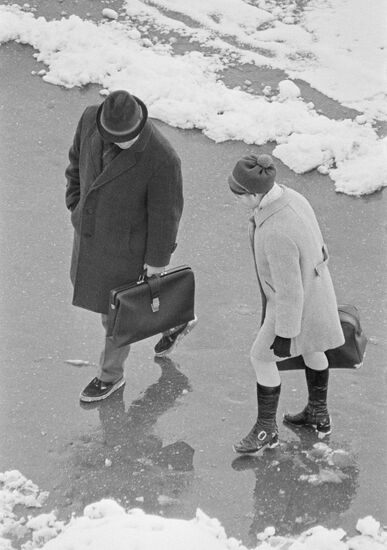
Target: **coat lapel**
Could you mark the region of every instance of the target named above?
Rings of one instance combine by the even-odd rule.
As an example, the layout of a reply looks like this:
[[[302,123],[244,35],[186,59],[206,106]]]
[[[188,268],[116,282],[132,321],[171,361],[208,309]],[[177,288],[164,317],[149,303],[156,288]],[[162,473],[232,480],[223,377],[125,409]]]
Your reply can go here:
[[[254,217],[249,219],[249,237],[254,259],[254,264],[259,287],[261,298],[262,307],[261,312],[261,326],[263,325],[266,314],[267,301],[259,275],[255,252],[255,244],[254,240],[255,236],[256,228],[261,226],[267,219],[287,205],[290,201],[290,197],[286,187],[282,186],[284,191],[280,197],[260,210],[256,208]]]
[[[289,194],[288,190],[284,185],[283,187],[284,191],[280,197],[261,209],[256,209],[255,214],[255,222],[258,227],[262,225],[267,219],[280,210],[286,206],[290,202],[291,198]]]
[[[104,170],[96,173],[100,174],[96,178],[91,186],[90,190],[94,190],[118,177],[124,172],[133,168],[141,157],[142,153],[146,147],[153,132],[153,127],[150,121],[147,121],[139,138],[130,149],[122,150]],[[92,139],[91,146],[95,146],[95,153],[93,149],[92,155],[94,166],[98,163],[101,165],[101,159],[103,146],[101,137],[100,139],[101,143],[98,148],[98,144]]]
[[[248,230],[250,243],[252,251],[254,263],[255,270],[259,288],[261,297],[261,302],[262,306],[261,311],[261,326],[263,323],[265,318],[267,301],[263,289],[259,275],[255,252],[255,244],[254,240],[256,227],[254,216],[252,216],[249,220]]]
[[[94,180],[101,172],[101,163],[103,148],[103,142],[99,133],[96,128],[92,134],[91,133],[90,140],[89,155],[93,168],[94,176]]]

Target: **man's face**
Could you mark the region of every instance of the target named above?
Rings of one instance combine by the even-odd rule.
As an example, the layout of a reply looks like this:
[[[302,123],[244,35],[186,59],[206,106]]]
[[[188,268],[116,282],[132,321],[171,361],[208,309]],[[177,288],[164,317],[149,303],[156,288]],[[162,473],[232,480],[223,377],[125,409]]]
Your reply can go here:
[[[126,142],[116,143],[115,144],[122,149],[127,149],[131,147],[137,140],[139,136],[136,136],[135,138],[131,140]]]

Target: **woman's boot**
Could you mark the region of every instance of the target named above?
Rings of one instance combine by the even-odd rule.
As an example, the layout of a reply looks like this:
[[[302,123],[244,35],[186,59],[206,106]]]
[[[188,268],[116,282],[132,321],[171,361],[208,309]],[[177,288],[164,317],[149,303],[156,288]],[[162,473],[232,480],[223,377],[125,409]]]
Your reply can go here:
[[[276,416],[278,405],[281,385],[274,387],[263,386],[257,383],[258,418],[255,424],[247,436],[238,443],[233,446],[233,450],[237,453],[244,454],[255,454],[266,446],[273,448],[278,445],[278,428],[276,422]]]
[[[327,408],[327,395],[329,375],[329,368],[320,371],[311,369],[305,366],[305,371],[309,397],[306,407],[299,414],[285,414],[283,419],[284,423],[287,423],[297,427],[312,427],[317,431],[320,439],[331,433],[331,420]]]

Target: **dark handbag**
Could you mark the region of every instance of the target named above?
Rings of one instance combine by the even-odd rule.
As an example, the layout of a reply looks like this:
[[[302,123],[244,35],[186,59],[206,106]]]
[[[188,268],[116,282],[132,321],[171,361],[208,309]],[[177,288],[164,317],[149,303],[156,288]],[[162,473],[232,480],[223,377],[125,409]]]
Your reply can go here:
[[[111,338],[118,348],[144,339],[190,321],[194,318],[194,307],[195,285],[194,274],[190,267],[183,265],[149,277],[141,277],[138,281],[121,286],[110,291],[110,299],[108,317],[107,337]]]
[[[342,329],[344,334],[345,342],[341,347],[325,351],[329,364],[329,368],[358,368],[362,366],[365,354],[367,339],[361,327],[359,314],[356,307],[351,305],[339,305],[338,310]],[[305,366],[302,356],[298,356],[277,362],[277,366],[280,371],[303,369]]]

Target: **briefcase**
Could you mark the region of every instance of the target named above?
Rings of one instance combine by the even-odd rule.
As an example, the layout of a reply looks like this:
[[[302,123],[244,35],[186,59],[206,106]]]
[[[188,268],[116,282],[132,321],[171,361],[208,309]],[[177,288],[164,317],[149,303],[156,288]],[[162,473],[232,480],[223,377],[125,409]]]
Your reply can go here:
[[[361,327],[359,313],[356,307],[351,305],[339,305],[338,310],[345,341],[343,345],[337,348],[325,351],[330,368],[358,368],[362,366],[365,354],[367,339]],[[302,355],[277,362],[277,366],[280,371],[303,369],[305,366]]]
[[[118,348],[147,338],[193,320],[194,316],[195,281],[192,269],[185,264],[150,277],[142,277],[136,282],[127,284],[111,290],[108,317],[107,337],[111,339]]]

